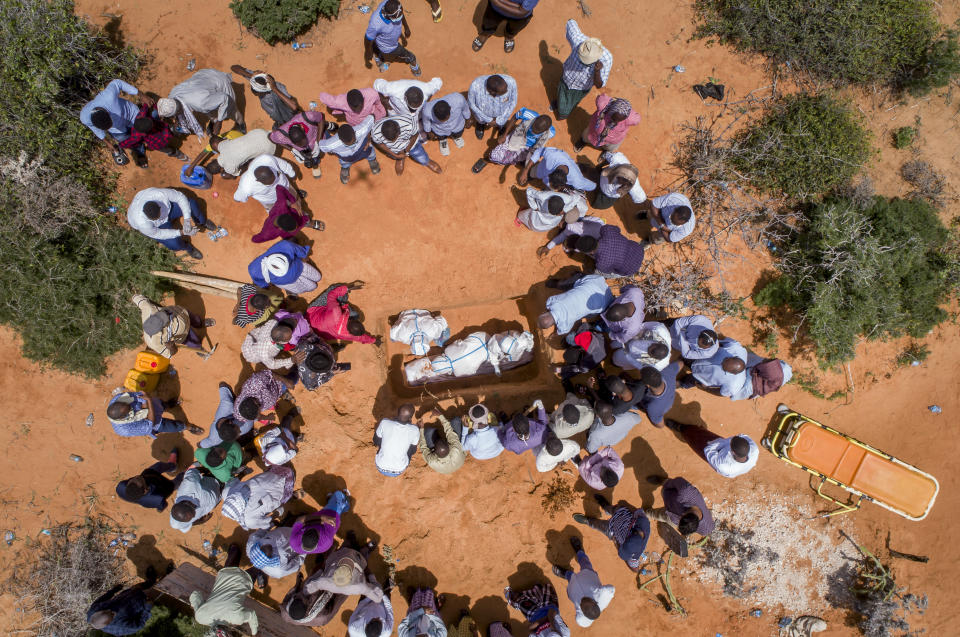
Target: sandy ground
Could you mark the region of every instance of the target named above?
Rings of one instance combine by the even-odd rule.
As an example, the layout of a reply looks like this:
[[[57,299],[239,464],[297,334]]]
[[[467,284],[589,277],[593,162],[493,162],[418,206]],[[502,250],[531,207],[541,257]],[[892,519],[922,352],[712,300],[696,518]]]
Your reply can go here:
[[[570,520],[582,497],[588,513],[596,507],[580,482],[577,505],[553,520],[542,511],[541,496],[552,475],[535,473],[532,458],[505,454],[493,461],[472,461],[453,477],[434,474],[417,457],[403,478],[387,480],[375,470],[371,438],[375,422],[396,409],[396,349],[350,344],[339,356],[354,368],[316,393],[296,392],[307,440],[294,463],[310,507],[323,503],[329,490],[347,485],[356,503],[343,525],[394,547],[402,583],[434,585],[452,600],[443,615],[453,621],[459,609],[470,607],[482,625],[509,617],[519,626],[500,595],[506,583],[523,586],[573,555],[565,538],[584,529],[586,548],[605,583],[617,586],[616,598],[592,631],[610,635],[768,635],[776,632],[777,607],[756,619],[747,614],[756,604],[724,597],[718,586],[687,575],[674,580],[674,590],[689,613],[685,619],[667,614],[649,591],[641,591],[606,539]],[[948,321],[925,340],[934,351],[922,366],[897,370],[894,359],[904,342],[863,345],[850,368],[855,389],[847,400],[820,400],[792,385],[764,399],[734,403],[693,390],[682,390],[671,415],[727,435],[744,432],[759,440],[780,401],[928,470],[940,479],[941,494],[928,520],[912,523],[872,505],[845,519],[804,519],[825,505],[809,493],[804,475],[763,451],[757,469],[736,481],[721,479],[668,431],[642,425],[635,437],[617,445],[629,469],[612,498],[651,505],[660,498],[643,478],[658,471],[691,479],[712,503],[746,501],[759,508],[772,499],[799,504],[793,521],[838,544],[841,525],[872,549],[880,550],[889,532],[894,549],[932,556],[929,564],[895,561],[897,581],[930,597],[930,610],[912,625],[939,636],[955,633],[957,590],[946,586],[960,553],[950,517],[958,502],[958,476],[948,427],[960,410],[956,325]],[[433,143],[427,149],[446,171],[439,177],[412,163],[399,179],[387,161],[378,177],[356,168],[349,188],[338,183],[336,162],[326,159],[323,180],[300,179],[313,214],[328,224],[324,234],[310,233],[314,259],[328,282],[364,279],[368,286],[350,299],[363,310],[369,330],[384,333],[388,317],[407,307],[455,308],[454,333],[495,319],[528,321],[542,309],[542,280],[570,262],[557,251],[539,262],[534,251],[544,238],[515,226],[514,171],[489,167],[478,177],[468,169],[484,148],[469,132],[466,147],[443,159]],[[652,196],[664,192],[677,177],[668,167],[680,123],[718,108],[701,102],[689,88],[709,77],[719,78],[735,98],[770,84],[759,63],[688,38],[693,29],[689,9],[665,2],[592,1],[592,17],[583,18],[575,0],[545,2],[509,57],[496,37],[477,55],[469,49],[480,12],[474,0],[447,0],[442,24],[431,23],[426,3],[409,0],[407,12],[413,31],[409,46],[421,59],[425,78],[444,77],[444,93],[465,89],[476,74],[505,71],[518,79],[521,105],[545,111],[567,50],[563,21],[576,16],[586,34],[601,36],[616,57],[609,92],[629,98],[644,117],[621,149],[641,168],[641,182]],[[117,438],[102,413],[110,393],[132,363],[133,351],[114,356],[108,376],[94,383],[43,369],[19,358],[16,336],[2,330],[0,385],[13,395],[0,436],[10,464],[0,495],[0,511],[18,538],[8,551],[17,551],[49,525],[100,510],[140,534],[128,550],[132,569],[196,558],[204,539],[220,545],[243,536],[218,512],[210,522],[184,536],[168,527],[167,516],[132,507],[113,496],[116,481],[137,473],[176,444],[188,458],[198,437],[163,436],[157,441]],[[224,2],[198,7],[182,0],[157,3],[79,0],[77,10],[99,25],[120,14],[122,36],[155,56],[139,87],[161,94],[188,75],[185,61],[195,56],[198,67],[226,69],[233,63],[269,70],[305,105],[323,89],[335,93],[371,84],[379,73],[363,68],[361,40],[367,19],[347,0],[340,21],[322,24],[302,38],[315,46],[295,53],[289,46],[269,47],[241,30]],[[883,152],[868,170],[883,195],[907,192],[896,171],[910,153],[889,148],[889,131],[921,117],[922,156],[958,182],[956,108],[950,94],[899,104],[857,95]],[[243,332],[230,325],[230,300],[183,293],[176,300],[219,321],[209,336],[221,346],[208,362],[185,350],[174,359],[187,419],[209,427],[220,381],[236,384],[251,371],[238,352]],[[231,233],[218,243],[196,239],[206,258],[197,271],[244,280],[247,264],[261,249],[246,240],[263,222],[260,204],[232,202],[233,182],[218,181],[203,196],[211,217]],[[558,383],[540,383],[538,376],[517,389],[486,382],[467,396],[483,396],[491,407],[508,411],[539,396],[551,407],[562,397]],[[121,191],[128,201],[142,186],[176,186],[176,163],[152,155],[150,171],[126,170]],[[733,292],[747,295],[768,257],[743,250],[743,262],[731,264]],[[830,620],[828,635],[853,635],[845,614],[820,602],[808,610]],[[559,133],[555,144],[570,150],[589,114],[578,109]],[[453,399],[446,393],[415,398],[425,412],[437,404],[453,414]],[[750,325],[727,320],[720,331],[750,343]],[[252,127],[269,121],[247,90],[247,118]],[[827,394],[848,385],[844,375],[818,373]],[[266,595],[277,601],[294,581],[272,581]],[[322,634],[345,634],[345,614]],[[409,78],[406,66],[393,65],[387,79]],[[797,369],[817,371],[810,358],[791,358]],[[573,610],[561,591],[561,613],[573,624]],[[809,548],[801,544],[784,549],[802,555]],[[196,152],[196,139],[184,142],[188,155]],[[619,221],[616,211],[599,212],[608,221]],[[925,409],[933,403],[944,409],[938,417]],[[687,67],[683,76],[670,71],[675,63]],[[83,423],[90,412],[96,415],[92,429]],[[664,550],[657,537],[648,549]],[[942,20],[956,19],[954,6]]]

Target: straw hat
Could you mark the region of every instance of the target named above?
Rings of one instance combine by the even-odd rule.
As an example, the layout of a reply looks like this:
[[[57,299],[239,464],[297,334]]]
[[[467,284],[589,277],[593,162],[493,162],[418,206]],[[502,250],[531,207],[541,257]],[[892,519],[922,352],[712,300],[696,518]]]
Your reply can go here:
[[[580,44],[577,51],[579,59],[583,64],[588,65],[595,63],[600,59],[603,53],[603,47],[601,41],[597,38],[589,38]]]

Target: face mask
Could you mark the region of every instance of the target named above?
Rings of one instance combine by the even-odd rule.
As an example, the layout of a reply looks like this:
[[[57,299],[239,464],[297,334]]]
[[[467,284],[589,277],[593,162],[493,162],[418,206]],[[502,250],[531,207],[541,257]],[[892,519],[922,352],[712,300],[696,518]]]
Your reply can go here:
[[[388,15],[381,13],[382,17],[386,20],[393,23],[401,23],[403,16],[402,8],[394,14]]]

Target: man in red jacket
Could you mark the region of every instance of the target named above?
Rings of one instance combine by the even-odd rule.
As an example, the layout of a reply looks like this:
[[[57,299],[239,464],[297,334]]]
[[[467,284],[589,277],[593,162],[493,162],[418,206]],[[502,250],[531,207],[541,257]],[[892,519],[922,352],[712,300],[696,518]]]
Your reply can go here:
[[[312,328],[318,335],[327,340],[336,340],[353,341],[361,343],[374,343],[379,346],[382,342],[382,337],[366,334],[356,311],[351,308],[348,301],[350,291],[361,289],[364,285],[363,281],[358,280],[347,284],[334,284],[329,287],[310,303],[307,309],[307,318]]]

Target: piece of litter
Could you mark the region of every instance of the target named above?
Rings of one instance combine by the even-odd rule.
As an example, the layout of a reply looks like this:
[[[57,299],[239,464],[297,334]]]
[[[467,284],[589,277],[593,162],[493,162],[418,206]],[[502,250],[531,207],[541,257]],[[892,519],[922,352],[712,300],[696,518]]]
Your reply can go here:
[[[356,8],[358,9],[360,13],[365,14],[369,13],[371,9],[372,8],[368,5],[360,5]]]
[[[942,408],[940,406],[936,405],[931,405],[927,407],[929,411],[935,414],[939,414],[942,412]]]
[[[94,424],[94,415],[91,411],[85,419],[85,423],[87,427],[92,427]]]
[[[677,65],[673,67],[673,71],[677,73],[684,73],[686,69],[685,68],[685,67],[681,65]]]

